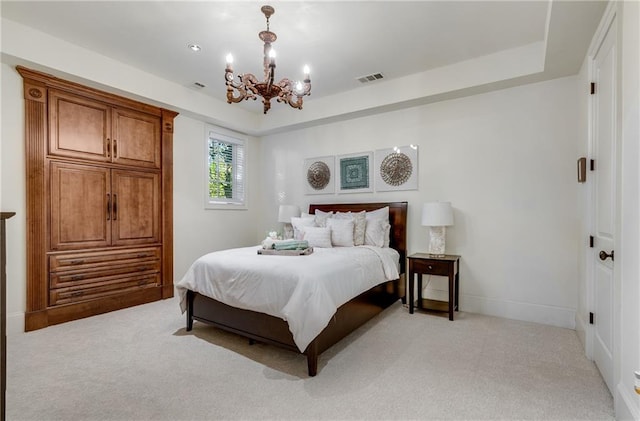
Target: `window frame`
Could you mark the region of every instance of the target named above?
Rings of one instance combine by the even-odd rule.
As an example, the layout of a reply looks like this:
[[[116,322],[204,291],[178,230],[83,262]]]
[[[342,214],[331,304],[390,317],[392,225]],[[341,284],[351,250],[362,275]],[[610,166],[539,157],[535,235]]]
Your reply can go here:
[[[226,131],[211,125],[205,126],[204,153],[204,205],[205,209],[245,210],[248,209],[247,177],[248,169],[248,142],[247,138],[236,133]],[[243,150],[243,156],[244,160],[243,164],[242,173],[239,177],[242,181],[242,188],[244,192],[244,196],[242,200],[236,200],[219,198],[219,200],[210,197],[209,192],[209,143],[211,139],[240,146]],[[234,150],[233,157],[233,161],[234,170],[237,171],[236,153]],[[238,176],[235,177],[237,182]]]

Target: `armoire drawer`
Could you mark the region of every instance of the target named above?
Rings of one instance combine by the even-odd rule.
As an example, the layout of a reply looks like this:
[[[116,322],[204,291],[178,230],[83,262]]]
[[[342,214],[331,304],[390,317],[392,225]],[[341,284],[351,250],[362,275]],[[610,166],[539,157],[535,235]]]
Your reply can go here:
[[[150,261],[144,261],[132,263],[119,264],[109,267],[102,266],[88,267],[82,270],[50,272],[50,288],[60,288],[90,284],[96,284],[107,283],[114,279],[121,278],[125,276],[152,275],[161,271],[161,265],[159,260],[154,260]]]
[[[75,272],[129,264],[134,265],[161,260],[161,247],[149,247],[142,248],[96,252],[80,252],[49,255],[49,268],[50,272],[74,271]]]
[[[54,306],[91,300],[117,294],[122,294],[135,291],[144,288],[154,287],[160,285],[160,273],[155,274],[130,276],[121,278],[116,278],[96,284],[88,284],[50,290],[50,306]]]

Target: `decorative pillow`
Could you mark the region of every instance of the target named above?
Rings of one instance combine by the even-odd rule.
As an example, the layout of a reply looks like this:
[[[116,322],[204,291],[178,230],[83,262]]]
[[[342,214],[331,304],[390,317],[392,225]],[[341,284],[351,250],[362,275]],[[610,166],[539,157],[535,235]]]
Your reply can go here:
[[[364,244],[367,245],[371,245],[379,247],[389,247],[390,224],[389,223],[389,207],[387,206],[376,210],[366,212],[366,224]]]
[[[331,237],[331,229],[326,227],[314,227],[308,226],[303,228],[303,232],[302,239],[308,241],[310,247],[327,248],[332,248]]]
[[[390,223],[386,222],[388,223],[384,224],[385,228],[385,230],[383,242],[383,247],[385,248],[389,248],[390,246],[390,227],[391,229]]]
[[[375,220],[367,220],[364,244],[367,245],[379,247],[385,247],[385,237],[388,238],[390,230],[390,224],[384,220],[379,219]],[[389,241],[387,239],[386,243],[388,248]]]
[[[387,221],[389,220],[389,207],[387,206],[373,211],[370,211],[366,212],[366,218],[368,222],[368,220],[381,219]]]
[[[326,227],[326,223],[327,219],[332,217],[333,213],[333,211],[329,212],[325,212],[320,210],[315,209],[315,222],[316,226],[321,227]]]
[[[334,217],[338,219],[352,219],[354,222],[354,245],[357,246],[364,244],[366,225],[366,211],[356,212],[358,213],[346,212],[337,212]]]
[[[291,223],[293,227],[294,231],[294,240],[302,240],[303,231],[304,227],[315,226],[315,218],[312,214],[308,216],[300,217],[291,217]]]
[[[327,221],[327,226],[331,231],[331,242],[333,246],[352,247],[354,246],[354,224],[353,219],[343,219],[329,218]]]

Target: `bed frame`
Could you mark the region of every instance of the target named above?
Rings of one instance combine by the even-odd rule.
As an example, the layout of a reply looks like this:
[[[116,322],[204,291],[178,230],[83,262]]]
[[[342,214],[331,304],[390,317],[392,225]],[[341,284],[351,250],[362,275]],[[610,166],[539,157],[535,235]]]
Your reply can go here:
[[[308,346],[304,352],[307,358],[309,376],[315,376],[317,372],[319,355],[395,302],[399,299],[406,303],[405,284],[407,202],[391,202],[385,203],[319,204],[310,204],[308,213],[314,213],[316,209],[323,211],[355,212],[364,210],[369,211],[389,206],[389,217],[391,226],[390,237],[390,246],[400,252],[400,278],[380,284],[361,294],[339,307],[335,315],[327,326]],[[227,331],[233,332],[249,338],[251,343],[255,341],[276,345],[295,352],[300,352],[295,344],[287,322],[279,318],[262,313],[236,308],[189,290],[187,296],[187,331],[191,331],[195,320],[210,324]]]

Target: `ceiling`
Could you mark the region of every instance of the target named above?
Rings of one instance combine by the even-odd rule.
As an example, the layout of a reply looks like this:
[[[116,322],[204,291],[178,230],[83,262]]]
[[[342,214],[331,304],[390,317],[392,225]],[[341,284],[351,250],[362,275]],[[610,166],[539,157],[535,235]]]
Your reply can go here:
[[[513,79],[525,83],[577,73],[606,3],[593,1],[269,1],[276,11],[270,20],[270,28],[279,37],[273,45],[277,52],[276,78],[302,79],[302,66],[307,64],[311,67],[312,96],[305,100],[305,108],[314,101],[336,102],[343,93],[372,95],[371,86],[397,86],[390,83],[414,75],[428,75],[439,69],[529,47],[538,62],[534,78],[523,78],[524,72],[501,76],[502,80]],[[93,51],[221,101],[226,101],[224,81],[225,55],[234,54],[234,70],[238,73],[250,72],[262,78],[262,44],[256,34],[267,26],[260,8],[266,2],[244,1],[202,1],[198,2],[130,1],[1,1],[2,17]],[[380,72],[385,78],[362,85],[358,77]],[[241,105],[244,109],[257,114],[263,113],[260,101]],[[194,53],[187,46],[193,43],[200,45],[202,50]],[[430,96],[417,88],[413,99]],[[284,104],[274,104],[271,112]],[[376,91],[385,95],[385,88]],[[196,82],[206,86],[198,88]]]

